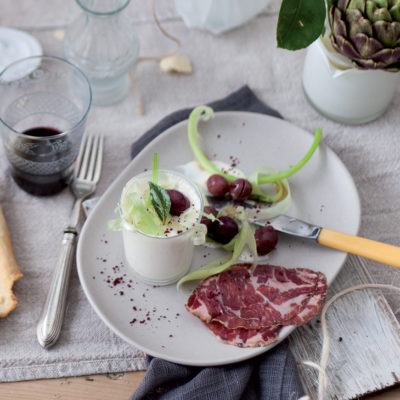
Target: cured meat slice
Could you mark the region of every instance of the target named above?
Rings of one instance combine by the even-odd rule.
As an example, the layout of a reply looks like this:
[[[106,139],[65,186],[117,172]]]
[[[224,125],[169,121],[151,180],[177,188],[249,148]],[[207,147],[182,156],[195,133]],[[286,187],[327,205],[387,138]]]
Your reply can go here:
[[[281,324],[286,326],[291,325],[302,325],[310,321],[314,316],[318,314],[322,307],[326,296],[327,288],[326,277],[320,272],[316,290],[313,295],[309,300],[304,309],[297,315],[291,319],[285,321]]]
[[[193,292],[186,304],[187,310],[205,322],[218,322],[231,330],[241,328],[252,330],[279,325],[289,325],[285,321],[294,321],[296,316],[300,316],[309,303],[308,311],[318,312],[320,301],[310,301],[315,293],[320,289],[322,297],[326,287],[320,273],[304,268],[287,269],[283,267],[270,265],[259,265],[251,272],[251,264],[237,264],[223,272],[205,279]]]
[[[275,326],[252,330],[243,328],[231,329],[216,321],[209,322],[203,322],[222,342],[240,347],[257,347],[266,346],[275,342],[278,340],[278,335],[281,328],[280,326]]]

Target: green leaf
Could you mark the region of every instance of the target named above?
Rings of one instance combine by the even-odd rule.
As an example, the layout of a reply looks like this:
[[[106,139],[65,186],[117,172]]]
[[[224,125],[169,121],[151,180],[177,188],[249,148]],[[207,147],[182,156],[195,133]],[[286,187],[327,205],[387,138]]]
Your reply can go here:
[[[306,47],[318,38],[322,33],[324,29],[324,24],[326,15],[325,0],[282,0],[279,15],[277,27],[277,44],[279,48],[283,48],[289,50],[298,50]]]
[[[150,190],[150,196],[152,204],[158,216],[164,225],[165,224],[169,214],[171,206],[171,201],[167,191],[158,185],[152,182],[149,182]]]

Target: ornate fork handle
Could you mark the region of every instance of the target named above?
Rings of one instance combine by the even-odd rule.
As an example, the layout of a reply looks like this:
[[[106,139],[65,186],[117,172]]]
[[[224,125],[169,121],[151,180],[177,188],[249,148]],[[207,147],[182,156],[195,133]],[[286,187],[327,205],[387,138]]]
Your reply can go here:
[[[66,305],[67,294],[69,283],[69,278],[74,259],[75,251],[75,247],[77,240],[77,231],[67,230],[64,232],[60,254],[54,270],[50,287],[46,300],[43,306],[42,313],[37,326],[37,337],[40,344],[43,348],[49,348],[56,342],[60,334],[62,326]]]
[[[78,233],[76,228],[79,222],[81,208],[83,196],[75,200],[71,212],[69,225],[64,231],[61,250],[54,270],[50,287],[37,327],[37,337],[40,345],[44,348],[49,348],[55,343],[60,335],[65,312],[69,281],[70,274],[74,259],[75,253],[75,247],[77,240]]]

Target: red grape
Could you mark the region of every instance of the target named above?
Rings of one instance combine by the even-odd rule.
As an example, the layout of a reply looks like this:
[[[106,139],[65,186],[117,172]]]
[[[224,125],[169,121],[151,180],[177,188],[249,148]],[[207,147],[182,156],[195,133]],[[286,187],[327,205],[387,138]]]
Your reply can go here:
[[[256,230],[255,234],[255,238],[257,247],[257,253],[262,256],[267,254],[275,248],[278,241],[278,237],[276,232],[274,228],[270,225],[265,226],[260,228]]]
[[[171,203],[170,214],[176,216],[178,216],[182,214],[185,210],[189,208],[190,204],[190,203],[187,197],[179,191],[177,190],[171,189],[167,189],[167,191],[170,197]]]
[[[237,179],[231,183],[230,188],[229,188],[232,199],[238,201],[243,201],[247,199],[250,195],[252,191],[252,186],[250,182],[248,180],[240,178],[241,179]]]
[[[210,206],[204,206],[204,213],[214,215],[216,218],[217,214],[217,210],[214,207]],[[201,221],[202,224],[206,225],[208,231],[213,222],[212,220],[203,215]]]
[[[231,218],[226,216],[220,217],[212,223],[208,231],[208,236],[212,239],[222,244],[225,244],[231,241],[238,232],[239,231],[238,226],[235,220]]]
[[[221,175],[215,174],[210,176],[207,180],[207,187],[210,193],[215,196],[224,196],[229,190],[229,184],[225,177]]]

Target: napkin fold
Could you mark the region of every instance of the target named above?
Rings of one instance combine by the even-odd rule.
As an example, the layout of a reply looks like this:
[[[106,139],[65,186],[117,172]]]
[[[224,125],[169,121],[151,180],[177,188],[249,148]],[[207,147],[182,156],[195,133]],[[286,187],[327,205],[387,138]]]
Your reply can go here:
[[[295,400],[305,394],[298,375],[296,363],[286,340],[267,352],[248,360],[228,365],[213,367],[194,367],[176,364],[157,358],[147,356],[147,371],[143,381],[129,400],[149,399],[172,400],[232,400],[237,399],[256,400],[260,399],[277,400]],[[216,111],[245,111],[261,113],[282,118],[278,112],[261,102],[247,85],[246,85],[226,97],[208,104]],[[187,119],[193,108],[187,108],[172,113],[160,121],[132,145],[131,153],[132,159],[149,143],[168,128],[183,120]]]
[[[243,85],[240,89],[221,99],[207,104],[215,110],[213,111],[246,111],[250,112],[261,113],[280,118],[282,118],[280,113],[266,105],[258,99],[252,90],[247,85]],[[188,118],[190,113],[193,109],[193,107],[176,111],[165,117],[138,139],[131,147],[131,157],[133,158],[148,144],[167,129],[172,126]]]

